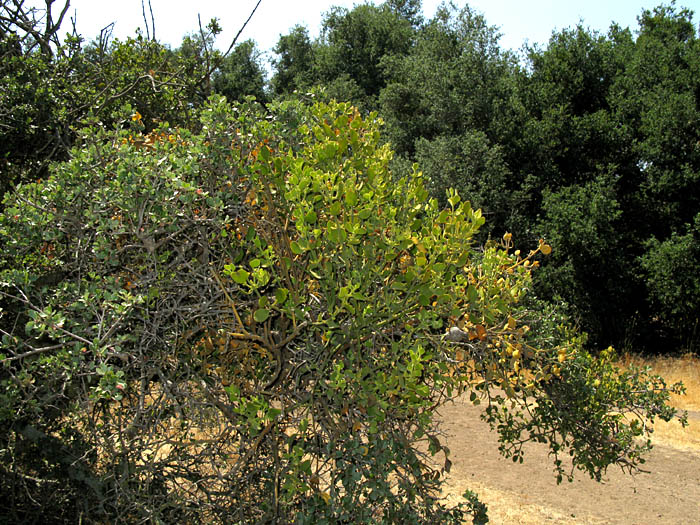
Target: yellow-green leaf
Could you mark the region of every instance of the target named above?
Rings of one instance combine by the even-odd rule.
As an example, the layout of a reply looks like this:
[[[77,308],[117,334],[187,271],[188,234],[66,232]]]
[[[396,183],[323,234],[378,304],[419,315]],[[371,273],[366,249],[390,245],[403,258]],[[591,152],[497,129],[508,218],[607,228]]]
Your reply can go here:
[[[260,323],[264,322],[269,318],[270,314],[269,310],[262,308],[257,310],[254,313],[254,317],[255,321]]]

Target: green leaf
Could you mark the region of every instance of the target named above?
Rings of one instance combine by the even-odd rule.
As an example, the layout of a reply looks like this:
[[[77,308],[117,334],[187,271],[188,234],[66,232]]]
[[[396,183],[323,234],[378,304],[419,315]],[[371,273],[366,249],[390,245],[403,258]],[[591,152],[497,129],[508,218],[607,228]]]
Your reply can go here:
[[[317,220],[317,215],[315,211],[311,210],[305,215],[304,220],[306,223],[311,224],[315,224]]]
[[[338,144],[331,142],[324,146],[320,153],[319,157],[323,160],[332,160],[336,154],[338,150]]]
[[[292,251],[295,255],[299,255],[305,252],[304,251],[304,250],[297,241],[293,241],[290,243],[290,247]]]
[[[345,195],[345,202],[350,206],[354,206],[357,204],[358,200],[357,192],[353,189],[348,189]]]
[[[265,322],[268,318],[269,318],[270,314],[269,310],[262,308],[257,310],[254,313],[254,320],[259,323]]]
[[[441,224],[446,223],[448,218],[450,214],[449,210],[443,210],[439,215],[436,221],[436,222]]]
[[[329,240],[334,243],[339,244],[342,240],[339,228],[332,228],[328,229],[327,234]]]
[[[232,279],[237,283],[240,284],[245,284],[247,281],[250,274],[249,272],[243,269],[239,269],[231,274]]]
[[[364,208],[366,209],[361,210],[358,215],[360,219],[365,220],[369,218],[372,214],[372,210],[368,208]]]
[[[342,207],[340,202],[339,201],[335,201],[330,205],[329,210],[329,214],[332,216],[336,216],[340,214]]]
[[[277,304],[281,304],[285,303],[288,297],[289,293],[289,291],[285,288],[278,288],[275,293],[275,297]]]

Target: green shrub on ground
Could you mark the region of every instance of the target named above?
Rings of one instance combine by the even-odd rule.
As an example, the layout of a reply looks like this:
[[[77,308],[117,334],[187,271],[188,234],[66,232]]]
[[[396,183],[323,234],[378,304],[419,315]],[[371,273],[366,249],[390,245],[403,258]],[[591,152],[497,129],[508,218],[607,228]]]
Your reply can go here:
[[[550,444],[558,476],[566,476],[558,455],[570,450],[576,466],[597,478],[612,463],[634,471],[649,444],[634,439],[646,431],[646,419],[674,417],[664,381],[641,372],[617,375],[608,352],[598,360],[581,350],[581,338],[525,307],[531,268],[552,249],[543,242],[526,255],[513,250],[510,234],[481,248],[471,240],[485,219],[452,190],[444,210],[429,196],[419,171],[396,181],[388,168],[392,150],[380,145],[377,115],[364,118],[347,104],[289,102],[272,105],[267,113],[251,101],[234,107],[214,96],[201,112],[197,133],[163,127],[146,134],[139,113],[133,113],[130,130],[87,129],[70,161],[56,166],[47,181],[23,186],[6,199],[0,222],[1,261],[0,486],[5,497],[0,513],[6,520],[83,521],[186,523],[460,523],[468,513],[483,523],[485,508],[468,492],[463,505],[448,509],[438,496],[445,472],[450,470],[449,450],[435,420],[435,409],[462,393],[481,404],[507,455],[522,461],[521,443],[533,439]]]

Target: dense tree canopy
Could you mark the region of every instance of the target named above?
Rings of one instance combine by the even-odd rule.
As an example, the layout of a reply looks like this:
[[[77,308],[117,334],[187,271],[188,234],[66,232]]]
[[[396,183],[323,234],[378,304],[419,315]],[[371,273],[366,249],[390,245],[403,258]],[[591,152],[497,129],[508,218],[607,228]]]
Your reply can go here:
[[[374,109],[381,89],[385,87],[387,79],[383,67],[383,62],[393,56],[406,54],[412,46],[417,19],[415,3],[402,1],[380,5],[361,4],[351,10],[335,7],[325,14],[320,37],[311,46],[306,31],[298,26],[288,35],[281,37],[275,50],[281,57],[275,62],[276,72],[272,82],[277,94],[285,94],[297,89],[319,84],[324,85],[330,95],[343,99],[350,99],[368,109]]]
[[[288,35],[281,36],[273,51],[279,58],[272,61],[276,72],[271,82],[274,93],[278,95],[290,94],[297,89],[310,87],[314,81],[314,49],[306,28],[296,25]]]
[[[697,66],[700,50],[689,12],[665,6],[642,14],[636,41],[628,31],[613,26],[607,36],[594,35],[582,28],[554,36],[546,50],[532,53],[532,71],[527,83],[533,94],[532,126],[543,127],[554,142],[544,158],[538,158],[527,169],[539,174],[535,181],[546,196],[537,233],[549,236],[588,223],[589,238],[580,238],[581,251],[560,250],[559,261],[571,267],[572,277],[548,284],[554,292],[570,303],[598,341],[620,342],[630,337],[634,344],[673,345],[687,344],[697,322],[700,305],[689,294],[661,304],[656,278],[663,280],[663,288],[692,291],[695,273],[674,272],[679,283],[668,282],[669,271],[654,252],[690,233],[698,207],[697,175],[700,169],[697,144],[700,133]],[[583,191],[595,200],[578,205],[579,215],[571,208]],[[542,274],[545,282],[552,274],[561,273],[555,258],[551,268]],[[539,138],[529,142],[530,151],[538,151]],[[697,263],[692,253],[685,269]],[[668,309],[684,312],[682,319]],[[589,300],[575,290],[586,290]],[[657,339],[658,329],[666,341]],[[546,114],[556,108],[559,115]]]
[[[214,73],[212,85],[214,91],[225,96],[230,101],[241,100],[246,96],[254,96],[258,100],[264,103],[267,99],[265,80],[265,73],[255,43],[250,39],[236,46],[232,53],[222,59],[221,64]]]

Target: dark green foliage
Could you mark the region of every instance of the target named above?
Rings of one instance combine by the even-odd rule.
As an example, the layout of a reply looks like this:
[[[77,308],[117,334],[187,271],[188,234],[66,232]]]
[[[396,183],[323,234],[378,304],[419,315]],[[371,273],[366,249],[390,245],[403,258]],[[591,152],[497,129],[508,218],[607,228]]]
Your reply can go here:
[[[697,344],[698,314],[698,296],[700,296],[700,275],[697,270],[700,264],[700,215],[696,215],[693,226],[688,225],[686,234],[675,232],[662,242],[652,237],[646,245],[647,251],[640,259],[654,312],[658,312],[664,321],[675,327],[680,327],[677,333],[670,334],[671,340],[688,347]]]
[[[464,132],[460,137],[440,136],[430,141],[426,139],[417,139],[415,158],[424,172],[430,175],[431,187],[434,194],[451,185],[463,195],[468,195],[474,206],[481,208],[487,220],[487,232],[493,232],[493,227],[489,222],[500,225],[512,223],[517,212],[518,191],[508,191],[508,185],[511,173],[504,160],[502,146],[491,144],[483,131]]]
[[[98,39],[87,44],[74,34],[62,42],[53,35],[48,53],[43,46],[33,46],[34,38],[22,27],[10,25],[10,31],[0,32],[0,80],[4,88],[0,94],[0,191],[4,193],[18,182],[35,180],[46,176],[49,163],[55,160],[67,160],[79,127],[96,122],[111,130],[123,126],[124,107],[139,115],[147,130],[154,129],[161,122],[189,126],[192,113],[215,89],[233,100],[250,95],[266,101],[265,79],[259,56],[252,41],[241,43],[227,57],[212,49],[213,37],[222,30],[215,19],[196,36],[186,37],[178,50],[173,51],[166,46],[141,35],[121,41],[110,39],[111,32],[104,29]],[[0,9],[1,14],[11,8],[2,3]]]
[[[552,302],[565,302],[570,313],[590,334],[589,345],[621,344],[646,345],[650,351],[656,343],[653,334],[686,334],[680,338],[690,342],[700,306],[690,289],[685,301],[690,318],[682,322],[661,314],[657,285],[647,281],[650,269],[639,266],[651,246],[685,236],[700,206],[700,80],[700,49],[690,11],[664,6],[642,13],[638,37],[614,24],[606,34],[593,33],[582,25],[554,34],[545,48],[529,48],[524,69],[498,47],[498,35],[481,16],[467,8],[460,11],[445,8],[416,31],[416,43],[407,54],[389,57],[383,64],[389,80],[380,95],[381,112],[386,121],[389,139],[403,157],[395,165],[418,161],[432,182],[433,195],[441,199],[447,187],[457,186],[490,217],[491,231],[511,231],[518,239],[550,238],[556,253],[536,279],[538,293]],[[678,266],[676,290],[694,279]]]
[[[301,26],[295,26],[288,35],[281,36],[273,51],[280,57],[272,62],[276,72],[271,81],[272,90],[277,95],[288,95],[299,89],[309,88],[313,84],[314,78],[313,68],[314,60],[314,49],[306,28]]]
[[[378,97],[380,91],[385,85],[386,79],[381,66],[382,60],[393,55],[401,55],[407,53],[413,40],[413,29],[410,22],[385,6],[377,7],[365,4],[350,10],[335,8],[325,15],[320,43],[317,49],[317,66],[321,80],[327,82],[346,74],[355,81],[362,90],[365,96],[371,99]]]
[[[545,50],[530,50],[529,57],[531,72],[519,79],[519,95],[527,115],[520,139],[509,152],[509,164],[525,181],[522,188],[527,196],[525,214],[527,226],[552,242],[554,254],[537,279],[539,294],[553,301],[566,303],[574,317],[591,336],[591,343],[599,345],[623,341],[628,321],[621,322],[621,317],[629,319],[635,285],[629,278],[630,273],[624,250],[627,244],[620,229],[624,226],[619,193],[624,186],[625,154],[628,141],[625,128],[620,126],[611,111],[608,97],[610,89],[624,65],[624,59],[632,42],[629,33],[612,28],[609,37],[593,34],[580,26],[554,35]]]
[[[78,40],[72,40],[56,54],[49,56],[33,51],[16,52],[16,46],[7,52],[0,64],[0,75],[4,88],[0,94],[0,158],[3,180],[1,189],[5,191],[20,180],[30,181],[45,176],[50,161],[66,159],[75,139],[75,129],[94,120],[110,128],[122,125],[116,117],[121,107],[128,106],[141,114],[145,124],[151,129],[160,121],[186,124],[193,106],[187,100],[196,100],[199,70],[193,71],[190,77],[180,77],[180,69],[185,64],[164,46],[140,37],[124,41],[96,42],[83,47]]]
[[[63,143],[70,138],[62,135],[66,130],[61,126],[55,113],[58,109],[54,104],[57,98],[53,91],[61,91],[60,78],[50,83],[45,80],[50,73],[46,57],[37,53],[23,58],[18,40],[11,35],[3,37],[0,41],[0,84],[4,87],[0,92],[0,195],[4,193],[22,178],[23,171],[28,168],[38,175],[45,173],[46,163],[57,158],[65,158],[66,148]]]
[[[700,167],[696,144],[700,133],[697,73],[698,47],[689,12],[661,7],[640,16],[640,32],[635,42],[630,32],[613,25],[606,36],[597,35],[580,27],[554,35],[545,50],[530,50],[530,73],[520,81],[523,104],[529,114],[521,142],[508,166],[533,175],[528,180],[532,218],[539,217],[537,233],[552,239],[556,254],[539,279],[541,293],[547,297],[565,299],[595,343],[655,345],[654,333],[687,334],[681,338],[688,342],[697,320],[686,319],[683,325],[659,321],[659,314],[665,310],[649,291],[656,287],[646,280],[650,270],[641,268],[637,259],[655,244],[647,239],[665,239],[682,231],[698,209],[697,175]],[[568,238],[567,247],[557,254],[557,239],[565,230],[581,239]],[[681,270],[676,276],[683,283],[690,277]],[[589,197],[581,201],[582,193],[574,188],[584,188]],[[689,310],[699,311],[700,303],[690,303]],[[648,267],[651,254],[643,257]],[[541,202],[536,196],[547,195]]]
[[[514,76],[517,71],[514,56],[500,51],[496,29],[488,25],[483,17],[467,7],[459,11],[454,8],[443,7],[436,16],[418,31],[415,45],[409,54],[386,61],[386,68],[390,81],[380,95],[381,112],[386,121],[389,140],[401,155],[411,160],[416,160],[432,182],[433,195],[443,200],[446,187],[455,186],[489,217],[489,229],[484,232],[510,230],[522,235],[526,230],[522,216],[525,195],[521,188],[522,182],[514,177],[508,161],[511,157],[509,145],[503,146],[518,129],[523,118],[516,102]]]
[[[619,103],[622,118],[633,126],[634,148],[640,182],[635,194],[638,205],[650,215],[641,236],[665,237],[676,230],[679,234],[686,224],[691,224],[700,206],[700,144],[700,43],[689,12],[684,10],[678,13],[672,8],[658,8],[652,12],[646,11],[640,19],[641,29],[636,45],[636,53],[624,78],[620,81]]]
[[[74,108],[75,118],[72,128],[77,129],[91,118],[112,129],[122,124],[119,119],[123,117],[122,107],[128,106],[141,115],[144,124],[148,130],[155,128],[161,122],[170,122],[177,126],[189,124],[193,107],[189,100],[201,103],[203,93],[199,91],[204,72],[201,66],[192,66],[193,58],[178,55],[160,43],[147,40],[139,35],[135,38],[128,38],[124,41],[114,40],[105,48],[95,41],[79,51],[75,59],[70,76],[83,75],[81,83],[89,80],[91,89],[85,94],[88,98],[84,105]],[[181,76],[183,70],[190,70],[190,76]],[[73,89],[83,86],[76,82]]]
[[[626,325],[619,323],[619,313],[630,307],[624,302],[629,299],[631,266],[624,264],[624,245],[619,235],[621,211],[617,201],[614,180],[610,177],[601,176],[597,179],[582,185],[563,186],[556,191],[545,190],[542,202],[542,214],[538,231],[552,243],[553,255],[538,275],[539,290],[543,296],[567,304],[577,320],[593,334],[614,334],[615,340],[620,341],[628,334]]]
[[[389,139],[400,154],[413,155],[418,138],[431,140],[441,135],[458,136],[466,132],[483,131],[488,139],[494,141],[494,124],[507,109],[505,102],[511,94],[510,77],[515,58],[500,51],[496,29],[488,26],[482,16],[466,7],[460,11],[444,8],[416,34],[416,46],[409,53],[386,60],[385,68],[389,83],[380,96],[382,116],[386,119]]]
[[[414,24],[420,23],[419,3],[412,0],[384,4],[377,6],[366,4],[357,5],[351,10],[335,7],[325,14],[320,37],[312,44],[305,29],[297,26],[287,35],[281,37],[275,49],[280,58],[272,62],[277,70],[271,82],[276,94],[288,94],[297,89],[307,89],[315,85],[324,85],[329,97],[352,101],[367,109],[375,109],[380,91],[385,87],[387,80],[383,65],[390,57],[406,55],[412,45],[415,32]]]
[[[423,21],[422,12],[422,0],[387,0],[384,4],[384,6],[411,23],[415,28],[421,25]]]
[[[254,96],[259,102],[267,102],[267,96],[265,86],[265,75],[263,67],[260,62],[260,53],[251,39],[237,45],[229,55],[221,59],[219,66],[213,75],[212,83],[213,91],[226,96],[229,101],[241,100],[247,96]]]

